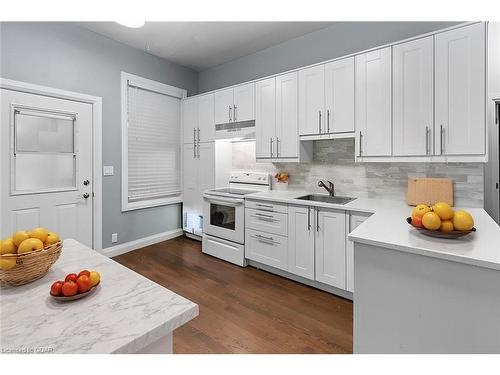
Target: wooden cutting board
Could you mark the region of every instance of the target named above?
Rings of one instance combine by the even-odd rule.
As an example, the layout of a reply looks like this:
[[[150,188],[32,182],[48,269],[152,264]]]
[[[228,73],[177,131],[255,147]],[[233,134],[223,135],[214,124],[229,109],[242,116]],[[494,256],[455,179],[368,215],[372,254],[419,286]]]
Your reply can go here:
[[[415,206],[422,203],[425,204],[432,205],[438,202],[445,202],[453,206],[453,180],[445,178],[409,178],[408,181],[407,200],[407,204]]]

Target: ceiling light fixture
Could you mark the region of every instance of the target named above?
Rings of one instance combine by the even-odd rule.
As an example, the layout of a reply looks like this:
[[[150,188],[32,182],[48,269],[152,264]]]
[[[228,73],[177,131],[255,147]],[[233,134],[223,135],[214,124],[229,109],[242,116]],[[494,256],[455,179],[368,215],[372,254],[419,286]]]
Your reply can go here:
[[[133,20],[128,20],[126,21],[116,21],[117,23],[126,27],[133,28],[139,28],[145,25],[145,21]]]

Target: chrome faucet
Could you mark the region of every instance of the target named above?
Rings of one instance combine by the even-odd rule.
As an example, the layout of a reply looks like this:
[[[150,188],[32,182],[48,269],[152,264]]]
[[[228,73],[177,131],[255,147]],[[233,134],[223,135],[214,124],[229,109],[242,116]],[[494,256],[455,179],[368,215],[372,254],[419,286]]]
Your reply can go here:
[[[318,183],[318,187],[322,187],[326,189],[331,197],[335,196],[334,185],[331,181],[326,180],[328,181],[325,182],[329,185],[327,186],[323,180],[320,180]]]

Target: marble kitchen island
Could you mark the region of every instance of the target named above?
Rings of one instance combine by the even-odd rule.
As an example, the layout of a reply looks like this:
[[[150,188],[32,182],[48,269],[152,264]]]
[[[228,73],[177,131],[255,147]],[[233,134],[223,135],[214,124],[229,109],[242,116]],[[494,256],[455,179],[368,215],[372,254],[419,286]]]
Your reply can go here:
[[[410,208],[388,207],[379,210],[349,235],[354,244],[354,353],[500,353],[500,228],[483,209],[466,209],[473,215],[477,232],[455,240],[433,238],[421,234],[407,224],[405,218],[410,212]]]
[[[39,280],[20,287],[1,287],[0,292],[0,351],[4,353],[172,353],[172,331],[198,316],[198,305],[161,286],[72,239],[66,239],[64,243],[62,254],[46,276]],[[67,273],[78,272],[83,269],[95,270],[101,273],[101,282],[94,294],[77,301],[62,303],[56,301],[49,296],[50,287],[53,281],[64,278]]]

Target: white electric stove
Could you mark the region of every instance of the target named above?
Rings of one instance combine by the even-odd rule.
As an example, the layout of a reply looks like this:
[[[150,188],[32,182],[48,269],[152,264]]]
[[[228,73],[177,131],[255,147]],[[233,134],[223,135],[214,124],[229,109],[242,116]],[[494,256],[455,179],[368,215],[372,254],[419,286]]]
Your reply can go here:
[[[245,226],[244,219],[245,217],[244,196],[258,192],[271,189],[271,179],[270,175],[266,173],[246,172],[232,172],[230,178],[228,188],[223,188],[208,190],[204,193],[203,210],[203,229],[202,252],[236,264],[243,267],[247,265],[244,254]]]

